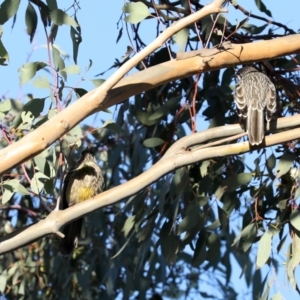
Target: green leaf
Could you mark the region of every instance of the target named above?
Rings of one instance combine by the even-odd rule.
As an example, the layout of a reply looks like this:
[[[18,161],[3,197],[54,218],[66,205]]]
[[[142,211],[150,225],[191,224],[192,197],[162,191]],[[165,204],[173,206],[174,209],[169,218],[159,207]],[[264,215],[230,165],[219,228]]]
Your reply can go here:
[[[273,170],[276,164],[276,159],[274,155],[275,154],[271,154],[267,160],[267,164],[268,168],[272,170],[272,168]]]
[[[214,193],[214,194],[217,199],[221,199],[223,196],[226,190],[225,189],[223,185],[219,185],[217,189]]]
[[[202,177],[205,177],[206,176],[208,172],[208,168],[210,165],[210,160],[205,160],[207,161],[202,161],[200,168],[200,173]]]
[[[60,71],[63,71],[67,73],[68,74],[80,74],[80,67],[76,65],[73,65],[65,67],[63,70]]]
[[[3,103],[0,99],[0,119],[1,121],[10,110],[11,108],[11,101],[10,99],[6,99]]]
[[[208,203],[209,199],[210,198],[203,196],[199,196],[201,197],[197,197],[197,201],[199,206],[201,207],[206,205]]]
[[[20,295],[25,295],[25,279],[21,280],[21,282],[19,286],[18,293]]]
[[[77,58],[78,54],[79,46],[82,41],[81,33],[78,31],[73,27],[70,28],[70,33],[72,41],[73,49],[73,59],[75,63],[76,65],[77,63]]]
[[[130,113],[137,118],[139,122],[140,122],[144,125],[149,126],[151,126],[157,123],[157,120],[150,120],[150,118],[154,115],[150,112],[139,110],[138,110],[134,107],[131,106],[130,109]]]
[[[295,210],[291,213],[290,217],[290,221],[293,227],[300,231],[300,211],[296,210]]]
[[[129,23],[134,23],[132,24],[138,23],[145,19],[147,17],[151,15],[146,5],[141,2],[136,2],[134,3],[127,3],[122,7],[123,12],[128,13],[129,15],[125,17],[125,21]]]
[[[289,281],[291,285],[294,289],[299,290],[295,276],[295,272],[294,271],[297,265],[298,266],[300,262],[300,250],[299,252],[300,246],[300,239],[297,233],[293,235],[293,240],[290,249],[290,251],[286,254],[290,256],[287,260],[287,273]]]
[[[149,117],[149,121],[156,121],[165,116],[169,114],[171,110],[175,108],[180,102],[181,96],[177,97],[172,98],[163,105],[154,113]]]
[[[277,253],[279,253],[283,248],[283,246],[288,236],[287,234],[282,238],[281,238],[279,243],[277,247]]]
[[[295,192],[294,199],[297,200],[297,199],[300,195],[300,186],[298,186]]]
[[[79,147],[81,145],[81,141],[82,135],[83,137],[82,131],[79,125],[77,125],[73,128],[63,137],[67,142],[69,146],[73,145],[77,145]]]
[[[196,203],[192,203],[188,206],[187,210],[186,215],[180,223],[179,222],[177,233],[179,235],[186,231],[190,230],[192,228],[197,224],[199,217],[199,207]]]
[[[119,31],[118,37],[117,38],[116,43],[118,43],[118,42],[122,36],[123,31],[123,27],[121,27]]]
[[[78,27],[78,23],[66,13],[60,9],[55,9],[50,13],[50,17],[54,24],[58,25],[59,26],[63,25],[63,24],[72,26],[77,27]]]
[[[271,300],[281,300],[285,298],[280,294],[282,293],[278,292],[273,296],[272,296]]]
[[[122,232],[124,232],[124,235],[126,238],[133,227],[135,223],[135,215],[133,215],[127,218],[123,227]]]
[[[9,55],[3,44],[1,40],[0,41],[0,57],[2,57],[4,59],[8,61],[9,59]]]
[[[234,70],[231,68],[227,68],[223,73],[222,77],[222,81],[221,86],[229,86],[232,81],[232,78],[234,74]]]
[[[206,252],[206,260],[211,262],[213,263],[218,259],[220,258],[220,254],[221,246],[220,238],[217,234],[213,233],[209,233],[207,234],[208,236],[207,243],[208,249]]]
[[[283,175],[287,173],[290,169],[295,159],[295,154],[293,153],[284,153],[281,157],[278,164],[277,169],[277,178],[279,178]]]
[[[210,16],[206,16],[204,17],[203,17],[201,21],[202,25],[202,31],[204,34],[204,40],[207,41],[213,29],[213,22],[211,22],[211,18]]]
[[[218,206],[218,211],[219,219],[222,229],[226,231],[228,228],[229,221],[228,219],[228,215],[222,208]]]
[[[53,61],[54,64],[56,69],[59,70],[63,70],[65,68],[65,64],[63,60],[60,55],[60,51],[55,47],[52,47],[52,51]]]
[[[18,267],[18,263],[14,263],[8,270],[7,276],[8,274],[8,279],[9,279],[15,274],[18,269],[19,265]]]
[[[176,261],[178,250],[178,237],[174,235],[174,234],[172,230],[172,222],[168,222],[166,221],[162,227],[161,231],[160,232],[160,244],[161,242],[162,251],[168,264],[174,263]]]
[[[16,179],[11,179],[13,180],[7,180],[3,182],[2,186],[5,188],[10,190],[11,191],[15,192],[17,188],[17,186],[19,183],[20,182]]]
[[[38,21],[36,12],[34,8],[29,1],[28,4],[26,11],[25,18],[25,20],[27,28],[27,32],[30,37],[30,42],[32,42],[34,36],[36,31]]]
[[[18,188],[20,183],[19,184],[19,180],[15,179],[11,179],[13,180],[8,180],[3,183],[3,187],[5,188],[9,188],[10,190],[14,192],[18,192]]]
[[[20,113],[15,118],[11,127],[15,128],[19,127],[22,122],[24,124],[18,129],[25,128],[30,128],[31,124],[34,119],[35,118],[39,117],[44,108],[45,98],[41,98],[43,99],[32,99],[25,104],[22,109]],[[29,122],[30,124],[27,123]]]
[[[259,299],[260,296],[263,288],[264,287],[261,276],[261,271],[256,269],[254,273],[252,285],[252,299]]]
[[[56,0],[47,0],[47,4],[51,12],[52,11],[54,10],[57,9],[57,4]]]
[[[74,88],[74,90],[78,98],[80,98],[86,94],[87,92],[87,90],[80,88]]]
[[[144,140],[143,145],[148,148],[151,148],[156,147],[165,143],[164,140],[163,140],[159,138],[153,137],[155,138],[151,138]]]
[[[13,196],[14,192],[7,188],[4,188],[4,192],[2,198],[2,204],[4,204],[8,202],[11,198]]]
[[[56,173],[55,174],[55,170],[51,165],[45,158],[43,153],[40,154],[34,157],[34,161],[36,165],[37,166],[39,171],[45,175],[50,178],[54,177]]]
[[[226,192],[230,192],[234,191],[238,188],[243,185],[247,185],[252,179],[252,177],[253,177],[251,173],[241,173],[237,175],[229,177],[224,180],[223,180],[222,184],[225,189]]]
[[[7,65],[6,59],[2,58],[0,58],[0,65],[4,66],[8,66]],[[0,42],[1,44],[1,40]]]
[[[40,172],[36,172],[34,175],[34,176],[31,181],[31,188],[34,193],[38,194],[43,190],[45,182],[45,180],[47,180],[50,178],[44,174]]]
[[[199,233],[199,237],[197,241],[196,246],[192,260],[192,266],[194,267],[198,267],[205,261],[206,257],[206,248],[205,235],[204,231],[203,231]]]
[[[30,194],[24,186],[16,179],[11,179],[13,180],[8,180],[4,182],[3,183],[4,193],[2,199],[2,204],[4,204],[9,201],[15,192],[19,193],[23,195],[28,195]]]
[[[208,229],[206,230],[214,230],[220,227],[221,225],[220,220],[218,219],[216,220],[212,223],[204,228]]]
[[[4,0],[1,5],[0,10],[0,24],[2,25],[6,22],[13,16],[15,15],[19,7],[20,1],[21,0]]]
[[[55,24],[52,23],[51,29],[50,31],[50,35],[49,35],[51,38],[52,43],[54,43],[55,40],[58,32],[59,26]]]
[[[27,112],[27,111],[31,112],[35,119],[36,118],[42,113],[42,112],[44,108],[45,100],[45,98],[35,98],[29,101],[24,105],[22,110],[23,112]]]
[[[125,62],[126,61],[130,58],[130,56],[133,52],[134,51],[132,47],[128,46],[127,45],[127,49],[126,53],[120,58]]]
[[[21,273],[19,269],[20,268],[17,268],[15,273],[13,274],[12,279],[12,285],[16,287],[17,289],[17,284],[19,280],[20,276],[21,278]]]
[[[30,195],[30,194],[26,188],[19,182],[19,184],[17,188],[17,192],[22,195]]]
[[[20,67],[18,71],[20,72],[20,76],[19,76],[21,85],[22,84],[24,84],[30,81],[35,75],[37,71],[48,65],[42,62],[30,62],[32,63],[27,63]]]
[[[265,30],[269,24],[266,24],[258,27],[258,26],[252,24],[248,24],[248,23],[244,25],[243,24],[242,29],[245,31],[251,34],[259,34]]]
[[[262,236],[259,242],[258,246],[258,250],[256,262],[257,269],[261,268],[267,261],[269,258],[271,253],[272,245],[272,234],[268,231],[266,231]]]
[[[21,112],[21,123],[18,127],[19,130],[30,130],[30,129],[32,125],[32,123],[34,119],[34,118],[30,111],[24,112],[25,111]]]
[[[272,18],[272,14],[270,10],[267,9],[265,5],[262,1],[263,0],[255,0],[256,5],[259,10],[264,13],[268,15],[268,16]]]
[[[88,72],[91,67],[92,67],[93,63],[91,59],[89,59],[89,65],[85,68],[85,72]]]
[[[48,89],[50,88],[50,84],[47,76],[43,75],[45,76],[40,76],[35,79],[33,83],[33,86],[37,88]]]
[[[6,289],[7,277],[7,272],[5,269],[2,274],[0,276],[0,292],[3,293],[4,293]]]
[[[121,134],[122,132],[122,130],[119,125],[114,122],[114,121],[110,119],[111,120],[107,120],[102,126],[103,129],[107,129],[113,133]]]
[[[104,79],[93,79],[95,80],[91,80],[94,85],[96,88],[102,85],[105,81]]]
[[[179,52],[184,52],[185,50],[185,49],[189,35],[189,29],[187,28],[183,28],[174,35],[173,38],[175,42],[179,49]]]
[[[269,299],[269,296],[271,285],[274,280],[274,279],[271,278],[268,283],[267,282],[266,288],[263,294],[263,295],[258,298],[260,300],[265,300]],[[267,277],[266,275],[266,279],[263,281],[266,281]],[[262,284],[262,286],[265,286],[265,284]]]
[[[250,223],[252,224],[247,225],[242,231],[234,240],[233,244],[231,245],[234,246],[241,238],[244,239],[253,239],[254,236],[255,238],[257,233],[256,224],[254,223]]]

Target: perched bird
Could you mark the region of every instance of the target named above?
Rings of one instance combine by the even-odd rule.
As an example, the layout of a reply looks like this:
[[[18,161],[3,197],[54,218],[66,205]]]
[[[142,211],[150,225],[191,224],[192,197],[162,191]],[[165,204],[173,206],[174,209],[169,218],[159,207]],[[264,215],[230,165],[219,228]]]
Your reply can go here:
[[[104,183],[102,172],[96,161],[94,154],[91,150],[87,149],[82,152],[79,160],[76,164],[74,169],[68,172],[64,181],[63,191],[61,196],[63,209],[65,209],[78,203],[93,197],[103,191]],[[71,254],[73,250],[77,248],[82,226],[83,218],[80,218],[66,225],[63,230],[65,237],[61,240],[60,251],[62,255],[66,255]]]
[[[272,115],[276,110],[276,90],[274,85],[268,77],[251,66],[246,66],[237,72],[238,82],[234,94],[234,99],[239,111],[239,115],[247,119],[246,127],[249,138],[250,145],[259,145],[262,141],[264,137],[265,125],[264,127],[265,107],[266,109],[266,119],[268,123],[271,119]]]

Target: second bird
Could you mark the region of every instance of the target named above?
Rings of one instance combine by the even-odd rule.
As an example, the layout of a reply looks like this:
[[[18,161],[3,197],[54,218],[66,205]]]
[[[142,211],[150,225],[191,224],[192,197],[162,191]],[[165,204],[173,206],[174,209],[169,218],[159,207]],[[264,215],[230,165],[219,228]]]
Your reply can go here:
[[[102,172],[96,161],[94,154],[91,150],[87,149],[81,153],[80,160],[76,163],[75,168],[68,172],[64,181],[64,185],[62,195],[62,200],[63,210],[69,207],[93,197],[103,191],[104,183]],[[66,225],[63,230],[65,237],[61,240],[60,249],[61,254],[65,256],[71,254],[77,247],[83,221],[83,217],[82,217]]]
[[[276,90],[274,85],[266,75],[256,70],[254,67],[246,66],[237,72],[238,82],[234,94],[234,99],[239,111],[239,115],[247,119],[246,127],[249,139],[250,145],[259,145],[263,141],[265,130],[265,117],[268,123],[271,119],[272,115],[276,110]]]

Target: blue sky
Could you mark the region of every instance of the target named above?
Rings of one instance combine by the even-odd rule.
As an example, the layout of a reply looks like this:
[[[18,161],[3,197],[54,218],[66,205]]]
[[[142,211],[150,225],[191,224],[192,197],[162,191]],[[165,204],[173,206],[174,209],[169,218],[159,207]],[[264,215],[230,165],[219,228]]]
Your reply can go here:
[[[113,63],[116,58],[121,59],[130,43],[128,39],[124,27],[123,35],[117,45],[116,42],[119,30],[117,27],[117,23],[121,14],[121,9],[124,4],[124,1],[106,1],[105,4],[101,1],[93,1],[92,6],[90,2],[83,1],[80,3],[81,9],[78,13],[77,17],[81,25],[83,40],[80,46],[78,58],[78,64],[83,72],[88,63],[88,59],[92,59],[93,65],[86,78],[92,79],[95,75],[109,68]],[[42,26],[38,26],[37,33],[32,44],[29,43],[29,37],[26,33],[25,16],[25,12],[28,1],[21,1],[21,5],[17,17],[16,24],[12,30],[12,19],[7,22],[3,27],[4,32],[2,36],[2,40],[10,56],[10,61],[8,67],[0,67],[1,90],[0,95],[5,95],[5,97],[17,98],[28,92],[35,92],[36,89],[32,86],[32,81],[22,87],[19,86],[17,69],[28,61],[46,60],[46,41],[44,32]],[[296,30],[300,29],[299,14],[299,10],[294,8],[299,7],[299,0],[285,0],[285,10],[282,1],[264,0],[265,5],[272,11],[274,19],[287,25]],[[66,65],[73,65],[72,54],[72,45],[69,36],[69,26],[61,26],[55,43],[61,47],[66,53],[70,54],[70,59],[66,60]],[[147,43],[153,40],[154,36],[154,32],[151,26],[154,22],[150,20],[142,23],[141,27],[143,40]],[[238,3],[251,12],[262,16],[267,17],[256,8],[253,1],[243,0]],[[236,19],[241,20],[246,17],[231,6],[227,6],[229,13],[227,14],[229,21],[234,22]],[[81,76],[74,75],[69,77],[68,84],[77,83]],[[58,5],[64,4],[59,8],[66,9],[71,5],[72,1],[67,0],[65,1],[60,1]],[[90,89],[94,88],[92,83],[85,83],[81,86]],[[253,23],[262,26],[262,22],[255,20],[250,20],[249,23]],[[104,75],[106,79],[115,70],[111,70]]]
[[[125,1],[82,1],[80,5],[82,9],[78,13],[77,17],[81,26],[83,40],[80,46],[78,58],[78,64],[81,68],[82,74],[85,68],[89,63],[90,58],[93,62],[93,66],[85,77],[87,79],[94,79],[95,75],[109,68],[114,62],[115,58],[121,59],[124,54],[128,45],[130,45],[125,28],[124,28],[122,37],[116,45],[116,41],[121,24],[117,27],[117,23],[121,15],[121,9]],[[25,12],[28,1],[21,1],[21,5],[14,28],[12,29],[12,20],[9,20],[3,27],[2,41],[10,55],[9,65],[5,67],[0,66],[0,95],[4,98],[17,98],[23,101],[25,93],[32,93],[40,97],[44,97],[49,95],[48,90],[38,90],[32,85],[32,81],[21,87],[18,80],[18,70],[22,65],[28,61],[47,60],[46,49],[46,41],[43,29],[40,22],[32,45],[29,41],[29,37],[26,33],[25,16]],[[299,0],[287,0],[283,1],[275,0],[264,0],[265,5],[270,9],[273,14],[274,20],[285,24],[296,31],[300,30],[299,9]],[[69,35],[69,26],[61,26],[55,43],[71,57],[66,61],[66,65],[73,65],[72,54],[72,44]],[[143,41],[149,43],[154,38],[153,21],[150,20],[145,22],[141,25],[144,33],[142,33]],[[278,282],[278,277],[274,281],[279,290],[286,296],[291,296],[296,297],[296,293],[292,292],[285,279],[283,274],[279,274],[282,281]],[[261,13],[254,4],[254,0],[240,0],[239,4],[253,13],[268,18],[265,14]],[[236,19],[241,20],[246,17],[231,6],[229,6],[228,20],[234,23]],[[240,286],[241,290],[245,289],[244,279],[238,279],[241,270],[237,267],[234,273],[236,286]],[[71,86],[75,84],[81,79],[82,75],[73,75],[69,75],[67,84]],[[81,83],[80,87],[90,90],[93,90],[93,84],[88,81]],[[59,3],[61,9],[67,9],[73,1],[66,0]],[[248,22],[258,25],[262,25],[265,23],[252,19]],[[102,113],[100,118],[107,119],[113,118],[111,115]],[[110,69],[104,76],[98,78],[106,78],[115,71]]]

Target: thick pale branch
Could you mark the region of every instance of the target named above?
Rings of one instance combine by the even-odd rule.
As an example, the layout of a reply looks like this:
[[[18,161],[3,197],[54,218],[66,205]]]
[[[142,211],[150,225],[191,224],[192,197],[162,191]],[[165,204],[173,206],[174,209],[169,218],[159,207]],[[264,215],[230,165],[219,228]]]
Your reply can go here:
[[[273,58],[284,55],[300,52],[300,35],[292,35],[276,39],[241,45],[232,45],[232,49],[215,53],[207,57],[207,53],[202,57],[199,53],[195,57],[183,60],[173,60],[153,67],[124,78],[110,91],[104,90],[102,86],[90,92],[71,105],[66,109],[45,123],[36,130],[15,143],[0,151],[0,174],[7,170],[44,150],[56,140],[89,115],[123,101],[129,97],[176,79],[186,77],[198,73],[230,66],[241,63],[248,63]],[[107,97],[103,100],[103,95]]]
[[[77,124],[88,116],[107,107],[111,106],[108,95],[108,91],[114,86],[136,65],[147,56],[166,42],[170,37],[183,28],[208,15],[224,11],[222,6],[226,0],[215,0],[197,12],[178,21],[168,28],[157,38],[150,44],[121,67],[107,80],[98,88],[85,95],[77,101],[32,132],[17,142],[0,151],[0,174],[43,151]]]
[[[45,219],[31,226],[20,233],[11,237],[7,235],[0,244],[0,255],[30,243],[48,234],[57,233],[61,227],[67,223],[102,207],[113,204],[125,198],[135,194],[163,176],[175,170],[180,167],[192,164],[203,160],[221,156],[238,155],[261,147],[251,148],[248,142],[244,142],[214,147],[203,148],[199,149],[191,147],[214,139],[242,132],[242,129],[237,125],[231,125],[211,129],[182,138],[173,145],[162,159],[148,170],[139,176],[122,185],[113,188],[96,196],[94,198],[81,203],[62,211],[54,211]],[[295,139],[300,138],[300,130],[297,128],[288,131],[268,136],[265,139],[265,144],[260,147],[276,145],[279,142],[286,142]],[[300,126],[300,117],[294,116],[277,120],[277,128]]]
[[[239,44],[231,44],[231,49],[217,51],[212,51],[211,55],[206,51],[202,54],[197,51],[197,55],[193,57],[181,60],[173,60],[150,68],[124,78],[109,92],[107,96],[110,106],[119,103],[125,99],[158,86],[177,79],[187,77],[201,72],[205,72],[222,68],[226,68],[231,66],[272,59],[278,57],[300,52],[300,34],[296,34],[275,39],[262,41],[253,43]]]
[[[124,100],[131,96],[153,88],[170,81],[189,76],[197,73],[226,67],[243,62],[246,63],[262,60],[292,53],[296,53],[300,52],[300,35],[294,35],[272,40],[240,45],[232,45],[232,49],[208,56],[202,57],[198,55],[192,58],[181,60],[173,60],[137,73],[122,79],[113,89],[108,92],[104,102],[100,102],[102,98],[98,95],[102,90],[102,86],[90,92],[81,98],[66,109],[45,123],[36,130],[15,143],[0,151],[0,174],[5,171],[46,149],[53,142],[68,131],[84,118],[96,111],[107,108]]]

